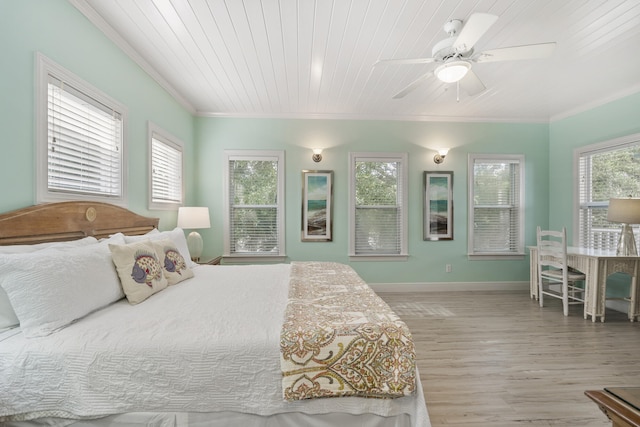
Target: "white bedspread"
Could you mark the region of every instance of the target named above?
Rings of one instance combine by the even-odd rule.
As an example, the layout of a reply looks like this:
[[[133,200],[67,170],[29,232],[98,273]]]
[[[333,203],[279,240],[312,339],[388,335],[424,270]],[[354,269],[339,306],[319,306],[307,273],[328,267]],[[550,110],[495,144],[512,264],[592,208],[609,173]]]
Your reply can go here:
[[[194,269],[195,277],[170,287],[135,306],[123,300],[90,315],[51,336],[29,339],[17,334],[0,342],[0,423],[3,416],[24,414],[26,419],[44,416],[80,418],[130,412],[208,412],[227,411],[265,415],[288,412],[315,414],[338,412],[354,414],[371,413],[383,416],[411,414],[413,426],[428,426],[429,422],[420,386],[416,396],[395,399],[331,398],[287,403],[282,399],[279,353],[280,330],[287,299],[290,265],[280,264],[263,266],[201,266]]]

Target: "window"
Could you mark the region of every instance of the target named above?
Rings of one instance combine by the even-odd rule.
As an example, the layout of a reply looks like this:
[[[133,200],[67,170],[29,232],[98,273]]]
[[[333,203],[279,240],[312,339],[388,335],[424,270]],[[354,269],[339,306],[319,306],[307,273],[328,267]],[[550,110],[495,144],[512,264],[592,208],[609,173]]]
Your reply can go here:
[[[599,144],[591,145],[577,150],[574,163],[578,176],[576,180],[577,188],[575,192],[578,196],[577,217],[574,221],[577,226],[577,233],[574,233],[574,244],[583,247],[606,250],[616,250],[619,235],[621,228],[620,224],[607,221],[609,198],[640,197],[640,133],[630,136]],[[637,239],[639,233],[638,227],[634,225],[634,230]]]
[[[509,256],[520,257],[524,256],[524,156],[518,155],[473,155],[469,156],[469,214],[468,250],[470,257],[481,256],[485,259],[491,257],[502,259]]]
[[[42,55],[38,55],[37,62],[38,83],[37,88],[37,142],[37,200],[41,202],[81,199],[103,201],[124,205],[126,200],[125,187],[125,146],[124,142],[125,110],[123,106]]]
[[[181,141],[161,129],[152,123],[149,123],[149,143],[151,167],[150,168],[150,198],[149,209],[176,209],[183,204],[183,145]]]
[[[284,196],[284,151],[264,151],[244,150],[242,151],[225,151],[225,219],[225,256],[248,257],[259,257],[263,260],[269,257],[285,257],[284,214],[285,201]]]
[[[407,244],[407,171],[408,157],[406,153],[350,153],[350,225],[349,248],[350,256],[360,259],[371,257],[378,259],[389,257],[393,259],[408,257]]]

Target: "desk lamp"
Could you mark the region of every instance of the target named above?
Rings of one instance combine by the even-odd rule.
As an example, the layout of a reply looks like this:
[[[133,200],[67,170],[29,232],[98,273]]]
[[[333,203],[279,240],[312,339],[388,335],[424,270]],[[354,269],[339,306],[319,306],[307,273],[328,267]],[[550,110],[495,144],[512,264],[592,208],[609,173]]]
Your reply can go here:
[[[631,224],[640,224],[640,198],[611,198],[609,202],[607,221],[623,223],[618,243],[617,252],[617,256],[638,256],[637,249]]]
[[[208,207],[180,207],[178,212],[177,227],[185,229],[197,229],[210,228],[210,220]],[[203,241],[201,235],[196,231],[192,231],[187,237],[187,243],[191,258],[193,261],[198,262],[203,250]]]

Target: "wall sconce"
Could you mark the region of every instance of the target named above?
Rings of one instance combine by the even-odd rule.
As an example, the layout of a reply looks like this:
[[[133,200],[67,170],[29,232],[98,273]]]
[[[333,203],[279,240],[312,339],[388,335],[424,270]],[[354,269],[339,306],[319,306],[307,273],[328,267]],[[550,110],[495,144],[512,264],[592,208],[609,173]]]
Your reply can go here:
[[[313,151],[312,160],[317,163],[321,161],[322,159],[322,148],[315,148],[311,150]]]
[[[436,164],[440,164],[443,163],[445,158],[448,153],[449,150],[447,149],[440,149],[436,155],[435,154],[433,159]]]

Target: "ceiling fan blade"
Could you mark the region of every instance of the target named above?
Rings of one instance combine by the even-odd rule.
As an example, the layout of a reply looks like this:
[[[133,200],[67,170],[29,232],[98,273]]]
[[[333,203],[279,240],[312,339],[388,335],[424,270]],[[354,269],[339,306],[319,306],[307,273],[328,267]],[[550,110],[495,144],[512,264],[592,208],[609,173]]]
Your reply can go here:
[[[509,47],[494,49],[481,52],[474,61],[479,63],[504,61],[523,60],[545,58],[552,55],[556,46],[556,42],[552,42],[546,43]]]
[[[453,45],[453,48],[460,53],[466,52],[472,49],[475,44],[497,20],[498,16],[485,13],[476,13],[471,15],[459,33]]]
[[[407,58],[403,59],[392,59],[378,60],[373,66],[382,65],[394,65],[417,64],[423,64],[435,62],[435,58]]]
[[[485,86],[475,73],[471,70],[469,70],[463,79],[459,80],[460,88],[463,90],[470,96],[473,96],[485,90],[486,88]]]
[[[433,73],[431,72],[427,72],[419,77],[407,86],[404,89],[393,96],[393,99],[398,99],[402,98],[414,90],[425,80],[430,77]]]

